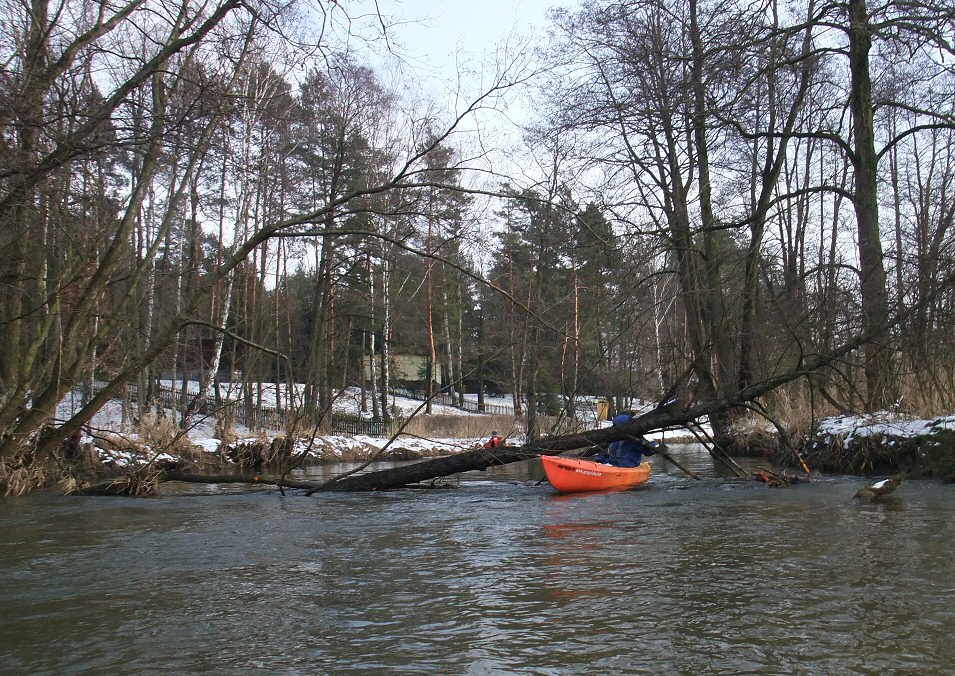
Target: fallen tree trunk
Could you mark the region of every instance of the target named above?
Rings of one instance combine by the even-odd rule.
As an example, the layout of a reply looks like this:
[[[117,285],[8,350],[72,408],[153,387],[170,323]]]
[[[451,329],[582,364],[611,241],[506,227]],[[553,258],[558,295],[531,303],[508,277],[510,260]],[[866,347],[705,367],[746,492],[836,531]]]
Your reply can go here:
[[[752,400],[770,390],[811,370],[815,366],[754,385],[731,396],[685,408],[673,401],[662,405],[622,425],[575,434],[542,439],[516,447],[482,448],[393,468],[361,474],[346,474],[321,484],[260,475],[212,476],[170,470],[158,472],[149,479],[154,483],[173,480],[207,483],[257,483],[306,490],[306,495],[328,491],[376,491],[400,488],[455,474],[532,459],[544,454],[557,454],[567,451],[601,446],[630,437],[639,437],[653,431],[682,426],[718,411],[726,410]],[[114,480],[76,492],[83,494],[130,494],[129,488]]]
[[[317,491],[359,491],[392,489],[466,471],[483,470],[491,466],[507,464],[537,457],[542,452],[526,445],[519,447],[499,447],[491,449],[477,449],[463,452],[450,456],[427,460],[408,465],[335,479],[307,492],[308,496]]]
[[[639,437],[653,431],[682,426],[718,411],[724,411],[753,400],[779,386],[811,372],[832,358],[817,357],[804,359],[800,368],[753,385],[732,395],[683,408],[678,402],[668,402],[622,425],[575,434],[542,439],[516,447],[483,448],[394,468],[361,474],[346,474],[319,485],[283,479],[264,479],[260,476],[231,478],[234,483],[270,483],[275,485],[306,490],[306,496],[321,491],[373,491],[399,488],[467,471],[483,470],[489,467],[527,460],[543,454],[556,454],[567,451],[603,445],[630,437]],[[178,480],[210,482],[207,476],[169,473],[153,477],[153,481]],[[96,486],[86,490],[106,490],[115,493],[123,488],[114,481],[111,486]]]
[[[399,467],[362,474],[349,475],[339,479],[332,479],[321,486],[308,491],[308,496],[317,491],[368,491],[393,489],[466,471],[483,470],[489,467],[527,460],[543,454],[552,454],[604,444],[691,421],[702,414],[687,418],[690,412],[680,410],[674,404],[659,407],[633,420],[625,425],[539,440],[519,447],[503,447],[471,450],[447,457],[437,458]]]
[[[553,437],[511,448],[479,449],[444,458],[439,458],[397,468],[334,478],[319,487],[309,490],[308,495],[318,491],[356,491],[393,489],[465,471],[483,470],[488,467],[526,460],[544,454],[553,454],[612,442],[630,437],[639,437],[653,431],[682,426],[713,414],[741,406],[756,399],[782,385],[809,374],[852,349],[852,342],[828,355],[806,356],[797,368],[759,382],[724,397],[684,407],[675,401],[663,404],[623,425],[594,430],[578,434]],[[709,452],[722,461],[719,449],[708,448]],[[724,432],[717,430],[717,439]]]

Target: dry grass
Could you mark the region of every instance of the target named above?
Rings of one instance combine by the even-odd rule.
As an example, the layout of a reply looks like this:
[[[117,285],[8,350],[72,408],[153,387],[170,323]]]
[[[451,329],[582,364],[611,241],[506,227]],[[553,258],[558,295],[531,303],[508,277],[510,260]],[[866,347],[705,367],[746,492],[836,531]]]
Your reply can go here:
[[[840,406],[835,406],[819,393],[811,397],[806,381],[801,379],[778,389],[764,397],[765,404],[793,430],[808,431],[814,420],[841,414],[846,411],[863,412],[863,402],[864,392],[855,390],[843,380],[826,381],[829,392]],[[892,407],[893,411],[918,418],[928,418],[950,414],[955,410],[955,368],[940,362],[930,373],[904,364],[899,367],[903,372],[896,379],[899,397]],[[864,389],[864,379],[860,373],[855,385]]]
[[[732,455],[737,455],[745,457],[758,457],[773,458],[779,453],[781,445],[777,434],[766,429],[753,429],[745,432],[731,435],[729,439],[729,446],[726,450]]]
[[[230,444],[238,438],[235,432],[233,416],[230,407],[226,407],[216,413],[216,423],[214,427],[214,434],[216,438],[220,440],[223,445]]]
[[[88,447],[78,442],[81,436],[78,432],[64,442],[60,447],[48,455],[38,456],[32,446],[25,449],[14,457],[0,462],[0,494],[7,496],[20,496],[32,491],[50,486],[76,471],[87,467]]]
[[[839,413],[820,397],[812,397],[804,382],[795,382],[780,388],[773,392],[764,399],[767,408],[776,421],[780,423],[792,438],[798,438],[809,434],[819,419]]]
[[[165,452],[191,462],[197,462],[202,460],[204,456],[200,449],[192,445],[185,430],[180,429],[178,425],[168,416],[150,411],[146,413],[140,421],[136,429],[142,442],[151,454],[156,454]],[[143,453],[140,449],[130,448],[130,451]]]
[[[0,489],[6,497],[20,496],[38,488],[45,487],[47,480],[47,468],[46,463],[32,463],[28,466],[24,464],[21,457],[8,462],[0,463]]]
[[[903,375],[898,382],[900,393],[900,411],[918,417],[927,418],[949,414],[955,411],[955,375],[950,368],[940,364],[930,378],[916,376],[912,374]]]
[[[188,444],[188,440],[172,419],[165,415],[150,411],[142,417],[136,429],[143,443],[151,449],[158,452],[165,451],[169,452],[178,451],[181,446]]]
[[[32,449],[26,450],[15,457],[0,463],[0,494],[7,496],[21,496],[31,491],[56,485],[68,492],[78,485],[82,477],[95,472],[103,467],[89,444],[78,442],[81,436],[78,432],[49,455],[37,456]]]
[[[277,469],[285,468],[290,464],[295,444],[293,439],[285,436],[278,436],[270,439],[263,437],[255,440],[232,444],[225,448],[224,455],[227,460],[237,465],[239,469],[257,471],[267,465]]]
[[[511,438],[524,433],[523,422],[511,416],[495,415],[473,415],[469,416],[437,415],[430,416],[415,416],[404,429],[402,433],[427,438],[479,438],[490,437],[492,432],[496,429],[501,435]]]
[[[104,492],[110,495],[136,496],[140,497],[158,495],[161,471],[152,465],[144,465],[125,473],[112,481]]]
[[[75,477],[71,475],[70,476],[66,476],[59,480],[56,485],[58,490],[65,495],[73,493],[80,489],[82,486],[81,482]]]

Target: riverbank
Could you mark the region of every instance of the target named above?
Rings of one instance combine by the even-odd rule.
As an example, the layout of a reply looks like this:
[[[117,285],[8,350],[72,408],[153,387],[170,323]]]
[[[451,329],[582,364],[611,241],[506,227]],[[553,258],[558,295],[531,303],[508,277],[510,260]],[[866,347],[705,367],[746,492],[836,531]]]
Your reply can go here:
[[[800,468],[804,465],[818,472],[867,476],[906,473],[912,478],[929,477],[955,480],[955,415],[919,419],[888,412],[834,417],[818,421],[810,433],[800,436],[782,435],[775,431],[758,428],[732,436],[729,453],[744,457],[763,457],[778,465]]]
[[[412,461],[447,456],[480,447],[486,438],[474,415],[463,417],[467,424],[443,421],[447,416],[422,417],[426,424],[419,435],[403,433],[392,440],[359,435],[303,435],[293,438],[275,433],[255,433],[238,425],[224,430],[214,417],[199,417],[183,430],[167,415],[147,416],[132,429],[120,414],[121,402],[111,402],[89,428],[66,441],[51,458],[37,459],[28,454],[15,463],[0,466],[0,494],[15,495],[52,486],[65,493],[80,491],[113,478],[131,481],[135,493],[150,492],[162,473],[177,472],[256,474],[280,474],[292,467],[314,464]],[[808,435],[794,435],[755,425],[730,437],[730,456],[763,458],[776,466],[834,474],[887,475],[902,472],[912,477],[936,477],[955,481],[955,415],[916,420],[888,412],[872,415],[840,416],[819,421]],[[647,435],[668,444],[696,440],[684,430],[670,430]],[[524,442],[518,432],[509,437],[514,445]],[[459,435],[437,438],[442,429]],[[509,419],[513,430],[519,430],[517,420]],[[487,416],[485,426],[498,417]]]

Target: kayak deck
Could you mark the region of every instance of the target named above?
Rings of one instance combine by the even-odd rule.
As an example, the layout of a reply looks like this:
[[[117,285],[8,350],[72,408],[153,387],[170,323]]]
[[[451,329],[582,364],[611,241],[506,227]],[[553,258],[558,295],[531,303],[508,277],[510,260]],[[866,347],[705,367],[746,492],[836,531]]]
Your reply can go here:
[[[544,455],[541,459],[547,479],[556,490],[567,493],[576,492],[588,492],[612,490],[622,490],[647,482],[650,475],[650,465],[646,461],[637,467],[618,467],[587,460]]]

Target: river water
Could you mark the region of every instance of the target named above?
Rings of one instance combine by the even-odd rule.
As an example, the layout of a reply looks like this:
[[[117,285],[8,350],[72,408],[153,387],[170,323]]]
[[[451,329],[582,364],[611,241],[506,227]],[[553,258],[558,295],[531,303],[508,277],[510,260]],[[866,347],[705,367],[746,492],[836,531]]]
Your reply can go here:
[[[539,484],[540,466],[530,463],[464,476],[458,489],[283,497],[272,491],[240,492],[222,487],[198,495],[193,487],[160,499],[88,498],[35,495],[0,501],[0,673],[276,673],[591,674],[620,673],[729,674],[953,673],[955,662],[955,486],[908,481],[883,504],[856,504],[850,499],[860,479],[831,477],[783,490],[724,479],[704,451],[686,446],[678,457],[705,477],[694,483],[656,457],[650,484],[624,493],[561,496]]]

